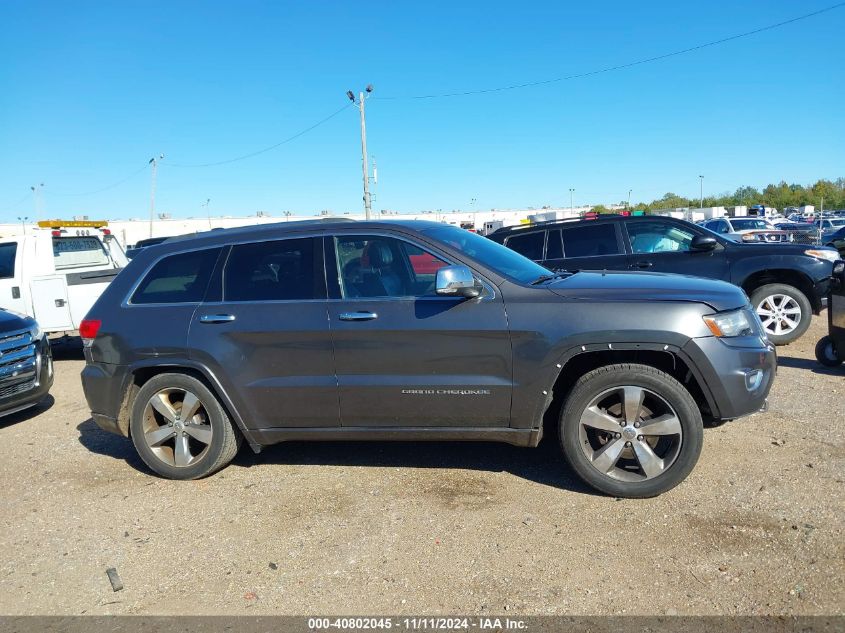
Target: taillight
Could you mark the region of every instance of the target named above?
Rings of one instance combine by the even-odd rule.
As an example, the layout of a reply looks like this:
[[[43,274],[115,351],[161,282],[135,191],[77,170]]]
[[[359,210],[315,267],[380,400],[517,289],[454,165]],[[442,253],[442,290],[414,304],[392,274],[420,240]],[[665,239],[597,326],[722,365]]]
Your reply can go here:
[[[102,324],[101,320],[89,319],[85,319],[80,323],[79,331],[84,347],[90,347],[92,344]]]

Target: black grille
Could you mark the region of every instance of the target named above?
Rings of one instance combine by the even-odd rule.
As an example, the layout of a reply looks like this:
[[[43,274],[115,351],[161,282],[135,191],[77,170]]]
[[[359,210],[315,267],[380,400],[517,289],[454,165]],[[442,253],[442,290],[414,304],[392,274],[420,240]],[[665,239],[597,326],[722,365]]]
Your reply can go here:
[[[35,386],[37,377],[36,373],[37,365],[36,348],[30,331],[25,330],[0,334],[0,398],[11,396],[28,390]]]

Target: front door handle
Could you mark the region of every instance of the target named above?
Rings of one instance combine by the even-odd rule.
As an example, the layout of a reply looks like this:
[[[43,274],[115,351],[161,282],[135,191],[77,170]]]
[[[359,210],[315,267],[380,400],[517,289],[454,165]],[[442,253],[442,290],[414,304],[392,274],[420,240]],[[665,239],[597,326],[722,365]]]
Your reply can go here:
[[[200,317],[199,321],[202,323],[211,324],[215,324],[231,322],[237,318],[233,315],[229,314],[216,314],[214,315],[204,315]]]
[[[635,263],[630,267],[634,268],[643,269],[651,268],[653,266],[653,262],[649,261],[640,261]]]
[[[378,315],[373,312],[360,311],[358,312],[348,312],[339,314],[339,319],[343,321],[367,321],[376,319]]]

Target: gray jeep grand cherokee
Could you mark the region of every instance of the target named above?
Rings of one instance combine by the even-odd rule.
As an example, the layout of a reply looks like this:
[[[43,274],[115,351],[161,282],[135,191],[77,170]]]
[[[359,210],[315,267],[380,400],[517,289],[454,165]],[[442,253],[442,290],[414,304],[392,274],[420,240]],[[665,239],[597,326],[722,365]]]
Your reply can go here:
[[[727,283],[674,275],[615,272],[555,273],[498,244],[456,227],[427,222],[305,221],[213,232],[172,240],[140,251],[95,304],[81,328],[87,363],[81,378],[94,421],[104,429],[131,438],[142,460],[159,475],[183,480],[206,476],[230,463],[244,439],[256,453],[265,445],[291,440],[479,440],[535,447],[542,437],[544,416],[556,414],[562,454],[587,483],[608,494],[644,498],[672,489],[690,473],[702,449],[703,421],[720,422],[762,409],[775,373],[776,357],[743,291]]]

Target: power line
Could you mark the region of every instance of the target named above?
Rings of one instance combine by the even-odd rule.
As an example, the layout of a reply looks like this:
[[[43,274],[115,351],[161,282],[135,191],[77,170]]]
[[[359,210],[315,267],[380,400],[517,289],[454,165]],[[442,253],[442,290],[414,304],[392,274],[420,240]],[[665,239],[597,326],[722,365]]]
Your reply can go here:
[[[658,61],[726,43],[735,40],[778,28],[825,13],[845,6],[845,2],[841,2],[822,9],[780,22],[745,32],[680,50],[636,61],[567,76],[549,79],[484,89],[457,92],[402,96],[379,96],[375,98],[382,100],[429,99],[476,95],[506,91],[539,86],[597,75]]]
[[[10,210],[17,206],[21,204],[28,199],[29,199],[32,194],[30,191],[18,200],[10,204],[5,206],[6,209]]]
[[[65,197],[72,197],[92,195],[106,191],[117,187],[133,178],[133,177],[146,170],[148,164],[144,164],[141,168],[133,172],[124,178],[114,183],[99,189],[85,192],[73,193],[51,192],[51,195]]]
[[[229,159],[213,162],[198,164],[191,164],[169,163],[171,167],[193,168],[217,166],[231,163],[246,159],[268,152],[292,141],[304,135],[332,119],[351,106],[351,103],[346,105],[312,125],[281,141],[272,145],[256,151]]]

